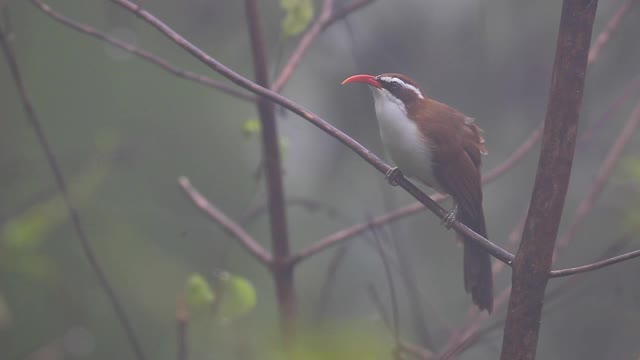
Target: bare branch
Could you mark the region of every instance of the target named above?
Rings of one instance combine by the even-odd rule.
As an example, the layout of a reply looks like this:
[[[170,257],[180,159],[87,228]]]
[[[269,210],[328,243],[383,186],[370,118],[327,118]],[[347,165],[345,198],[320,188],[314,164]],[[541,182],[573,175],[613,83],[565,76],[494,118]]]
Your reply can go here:
[[[304,34],[271,88],[276,92],[280,92],[284,87],[292,75],[310,46],[324,30],[336,21],[345,17],[349,14],[373,2],[373,0],[363,0],[355,1],[341,11],[334,13],[334,0],[324,0],[322,12],[306,33]]]
[[[537,173],[522,240],[512,267],[513,275],[512,279],[513,289],[510,299],[501,355],[501,360],[531,360],[535,358],[544,295],[551,266],[554,248],[572,168],[572,163],[575,149],[579,116],[582,100],[591,35],[597,6],[597,0],[564,0],[563,3],[550,91],[539,162]]]
[[[618,28],[624,16],[628,14],[632,6],[638,0],[625,0],[625,2],[621,5],[613,16],[606,25],[604,29],[598,36],[595,40],[592,46],[588,56],[588,66],[594,63],[599,56],[604,45],[608,42],[611,37],[612,33]]]
[[[575,217],[562,237],[558,242],[556,252],[567,247],[569,243],[575,236],[579,227],[583,222],[593,207],[595,202],[607,183],[626,146],[634,136],[640,124],[640,102],[635,107],[627,123],[618,136],[616,141],[610,149],[605,159],[601,165],[590,189],[586,197],[584,197],[577,208]]]
[[[630,252],[607,259],[586,265],[580,266],[577,267],[551,271],[549,275],[552,278],[564,277],[595,270],[602,268],[628,260],[633,259],[640,256],[640,250],[636,250]]]
[[[83,253],[96,277],[100,286],[105,293],[124,331],[136,359],[142,360],[146,358],[132,324],[124,308],[99,261],[92,244],[86,234],[77,210],[71,202],[67,185],[64,175],[43,128],[41,122],[36,113],[29,95],[22,79],[20,69],[13,50],[2,28],[0,28],[0,46],[5,57],[16,87],[28,122],[32,127],[38,142],[44,154],[70,218],[72,226],[80,242]]]
[[[228,234],[234,238],[252,255],[262,264],[270,268],[273,260],[271,254],[257,242],[240,226],[228,217],[221,211],[209,202],[198,190],[193,187],[188,178],[181,176],[178,180],[179,184],[185,193],[191,200],[195,206],[207,215],[211,219],[220,225]]]
[[[88,25],[77,22],[55,11],[48,5],[39,0],[31,0],[32,4],[42,11],[51,18],[74,30],[101,40],[111,45],[136,56],[158,66],[163,69],[181,78],[199,83],[206,86],[219,90],[227,94],[240,99],[252,102],[256,100],[255,96],[241,91],[230,85],[212,79],[206,76],[178,68],[159,56],[118,39],[110,36]]]

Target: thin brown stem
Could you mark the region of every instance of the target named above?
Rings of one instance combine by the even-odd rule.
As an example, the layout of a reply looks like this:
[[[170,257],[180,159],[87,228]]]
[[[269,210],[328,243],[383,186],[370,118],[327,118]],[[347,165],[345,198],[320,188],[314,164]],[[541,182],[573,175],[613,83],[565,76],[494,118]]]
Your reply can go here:
[[[176,360],[188,360],[189,358],[188,336],[189,314],[188,307],[184,298],[180,297],[177,301],[176,310],[176,329],[177,347]]]
[[[581,266],[570,268],[558,270],[554,270],[549,273],[549,277],[552,278],[564,277],[595,270],[603,268],[612,265],[635,258],[640,257],[640,250],[636,250],[630,252],[607,259],[593,263]]]
[[[180,186],[196,207],[209,217],[212,220],[217,223],[231,236],[253,256],[261,263],[269,268],[272,266],[272,255],[256,241],[242,227],[232,220],[207,200],[191,183],[186,177],[180,177],[178,181]]]
[[[220,91],[234,97],[251,102],[256,102],[255,96],[239,90],[232,86],[199,74],[179,68],[159,56],[118,39],[110,36],[88,25],[73,20],[55,11],[48,5],[39,0],[31,0],[32,4],[54,20],[70,28],[87,35],[101,40],[124,51],[128,52],[157,66],[181,78],[201,84]]]
[[[589,191],[579,204],[574,218],[567,230],[559,240],[556,248],[556,252],[567,247],[576,234],[580,226],[587,217],[612,174],[625,148],[635,134],[640,124],[640,102],[635,107],[625,126],[620,132],[616,140],[601,165]]]
[[[44,154],[70,218],[72,226],[79,240],[83,253],[96,277],[101,288],[105,293],[122,327],[136,359],[144,360],[146,357],[132,324],[115,290],[111,284],[86,233],[77,210],[71,201],[66,180],[39,118],[23,81],[19,66],[13,49],[3,31],[0,27],[0,46],[4,55],[17,90],[28,122],[31,126],[36,136],[38,142]]]
[[[286,204],[284,198],[280,146],[274,103],[261,96],[257,103],[257,108],[262,127],[261,133],[263,150],[262,157],[265,170],[270,223],[273,260],[272,275],[276,290],[283,339],[286,346],[295,332],[294,328],[296,312],[296,298],[294,280],[294,269],[288,261],[290,255],[286,211]],[[247,22],[250,37],[256,83],[264,88],[269,88],[267,57],[259,9],[257,0],[245,0],[245,6]]]
[[[608,22],[603,30],[594,41],[591,47],[588,57],[588,66],[594,63],[599,56],[603,47],[610,39],[612,34],[616,31],[625,15],[627,15],[634,4],[637,0],[625,0],[624,2]]]

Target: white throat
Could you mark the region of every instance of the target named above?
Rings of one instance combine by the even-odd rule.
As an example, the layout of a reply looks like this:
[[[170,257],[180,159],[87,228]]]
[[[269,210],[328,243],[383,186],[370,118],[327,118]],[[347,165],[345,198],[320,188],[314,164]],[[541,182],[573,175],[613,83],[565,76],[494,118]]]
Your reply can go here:
[[[408,117],[406,107],[402,101],[383,88],[372,88],[375,102],[376,113],[379,124],[382,141],[391,158],[405,175],[416,178],[431,187],[435,187],[437,184],[432,172],[432,156],[430,147],[415,122]]]

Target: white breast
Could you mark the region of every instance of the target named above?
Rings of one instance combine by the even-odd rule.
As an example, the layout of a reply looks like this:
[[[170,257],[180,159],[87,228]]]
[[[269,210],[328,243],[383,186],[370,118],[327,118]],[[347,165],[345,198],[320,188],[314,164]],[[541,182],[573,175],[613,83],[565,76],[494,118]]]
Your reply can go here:
[[[416,178],[432,188],[437,184],[433,175],[431,150],[427,144],[416,124],[408,118],[404,104],[384,89],[373,88],[376,113],[378,119],[382,141],[389,154],[398,167],[405,175]]]

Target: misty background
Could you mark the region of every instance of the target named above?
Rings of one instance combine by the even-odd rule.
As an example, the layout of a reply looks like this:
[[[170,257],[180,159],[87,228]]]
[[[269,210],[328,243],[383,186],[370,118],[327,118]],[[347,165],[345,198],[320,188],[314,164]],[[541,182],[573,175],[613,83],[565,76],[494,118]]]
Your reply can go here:
[[[261,139],[244,128],[257,116],[254,104],[176,77],[134,56],[56,23],[26,1],[8,1],[15,50],[28,91],[71,188],[72,197],[105,271],[119,294],[150,359],[175,359],[175,301],[184,295],[188,277],[197,272],[211,282],[221,270],[247,280],[255,290],[256,306],[224,322],[202,309],[191,312],[189,339],[193,359],[263,359],[277,341],[278,316],[271,276],[226,233],[197,210],[178,187],[177,178],[185,175],[209,200],[235,220],[265,201],[264,180],[259,175]],[[483,129],[489,153],[482,168],[486,171],[503,162],[545,118],[561,1],[379,0],[331,26],[312,46],[281,94],[313,111],[379,155],[383,155],[371,96],[365,86],[339,86],[344,77],[358,73],[402,72],[421,84],[426,94],[471,115]],[[2,359],[95,359],[132,358],[121,328],[83,254],[34,133],[26,119],[4,57],[0,62],[0,227],[0,354]],[[392,263],[410,263],[420,289],[422,309],[434,343],[442,347],[453,329],[462,325],[471,302],[462,285],[462,250],[431,212],[420,212],[370,234],[349,240],[329,296],[322,290],[335,247],[297,266],[298,322],[308,336],[324,339],[334,333],[346,334],[340,340],[357,349],[375,348],[379,359],[389,358],[393,336],[384,325],[366,289],[373,283],[387,308],[391,302],[383,267],[372,238],[397,239],[407,251]],[[415,201],[403,191],[389,186],[383,176],[342,145],[297,116],[282,110],[277,114],[283,145],[285,197],[316,200],[320,210],[292,204],[288,211],[290,242],[296,251],[336,231]],[[638,359],[640,326],[640,261],[634,260],[572,278],[551,280],[548,291],[565,287],[545,308],[538,350],[539,359]],[[562,224],[569,223],[591,185],[600,163],[640,97],[637,88],[625,105],[603,120],[607,108],[640,73],[640,8],[634,6],[588,72],[579,130],[591,132],[578,146]],[[560,254],[554,269],[590,263],[621,237],[630,239],[617,253],[640,247],[638,206],[640,173],[637,157],[640,141],[635,139],[574,241]],[[206,52],[246,77],[254,78],[243,1],[143,0],[144,7]],[[55,10],[165,58],[176,66],[223,80],[140,20],[107,1],[48,1]],[[490,239],[503,247],[514,226],[527,211],[538,157],[537,147],[505,175],[484,186],[484,206]],[[300,37],[284,37],[280,27],[285,14],[276,0],[260,3],[273,80]],[[502,332],[500,327],[464,354],[460,359],[494,359],[499,356]],[[402,337],[420,343],[412,327],[406,290],[396,274]],[[268,216],[261,212],[246,228],[265,248],[270,246]],[[600,1],[593,34],[595,39],[622,1]],[[496,278],[496,294],[511,282],[508,268]],[[504,318],[501,309],[484,326]],[[315,0],[315,17],[321,4]]]

